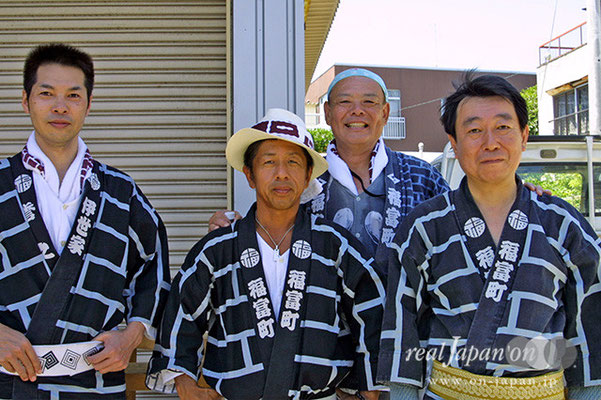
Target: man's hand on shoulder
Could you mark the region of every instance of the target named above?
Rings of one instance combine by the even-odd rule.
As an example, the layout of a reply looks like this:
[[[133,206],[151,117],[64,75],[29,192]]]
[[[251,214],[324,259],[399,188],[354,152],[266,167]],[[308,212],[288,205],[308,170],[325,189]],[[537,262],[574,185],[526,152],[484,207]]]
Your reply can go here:
[[[218,400],[222,398],[219,393],[214,390],[210,388],[202,388],[198,386],[196,381],[187,375],[183,374],[175,378],[176,389],[179,397],[182,400]]]
[[[524,186],[531,191],[533,191],[537,193],[537,195],[541,196],[544,194],[548,195],[552,195],[552,191],[547,189],[543,189],[540,185],[534,185],[533,183],[527,182],[523,182]]]
[[[0,364],[8,371],[12,373],[16,372],[23,381],[28,381],[35,382],[37,374],[42,372],[42,368],[38,358],[29,340],[21,333],[0,323]]]
[[[242,217],[237,211],[223,210],[215,212],[210,218],[209,221],[209,226],[208,228],[210,232],[222,227],[226,227],[230,226],[233,221],[241,219]]]
[[[126,329],[104,332],[93,339],[104,343],[104,349],[98,353],[88,358],[96,370],[103,374],[110,372],[114,372],[124,370],[128,365],[131,354],[142,341],[145,329],[144,325],[139,322],[135,321],[127,325]]]

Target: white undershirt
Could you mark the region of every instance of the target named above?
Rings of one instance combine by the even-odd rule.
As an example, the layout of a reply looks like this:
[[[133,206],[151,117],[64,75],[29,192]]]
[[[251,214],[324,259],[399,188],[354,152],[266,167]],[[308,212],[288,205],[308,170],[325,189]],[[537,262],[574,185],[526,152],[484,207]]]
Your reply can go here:
[[[24,164],[26,168],[33,171],[33,179],[39,211],[55,248],[60,255],[66,243],[77,213],[81,199],[81,190],[80,173],[87,147],[81,138],[78,138],[78,151],[76,157],[69,167],[60,186],[57,170],[51,161],[43,152],[35,140],[35,133],[31,133],[27,143],[27,149],[30,155],[42,162],[44,166],[44,176],[36,169]]]
[[[262,261],[263,268],[270,297],[275,314],[275,320],[278,321],[280,308],[284,289],[289,256],[289,250],[280,255],[277,262],[274,259],[275,250],[271,248],[267,242],[257,233],[257,238]]]

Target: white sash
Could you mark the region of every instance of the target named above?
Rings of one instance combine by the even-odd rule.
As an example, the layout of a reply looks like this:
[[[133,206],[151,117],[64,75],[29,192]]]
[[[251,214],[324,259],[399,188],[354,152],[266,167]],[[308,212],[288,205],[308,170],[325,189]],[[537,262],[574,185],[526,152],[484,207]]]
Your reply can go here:
[[[93,366],[88,362],[87,357],[100,352],[103,348],[102,342],[98,341],[85,342],[55,345],[33,345],[34,350],[39,359],[42,366],[42,373],[38,374],[39,377],[71,376],[93,369]],[[11,373],[0,365],[0,372],[6,373],[12,375],[19,375],[16,373]]]

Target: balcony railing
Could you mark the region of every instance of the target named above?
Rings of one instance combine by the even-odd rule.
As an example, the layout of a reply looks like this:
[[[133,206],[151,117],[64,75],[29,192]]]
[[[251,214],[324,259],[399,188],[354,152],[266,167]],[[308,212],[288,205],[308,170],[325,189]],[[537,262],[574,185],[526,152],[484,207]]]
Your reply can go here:
[[[402,139],[406,138],[405,119],[404,117],[389,117],[387,125],[384,127],[382,137],[385,139]]]
[[[539,66],[550,62],[586,44],[587,39],[586,26],[586,22],[558,36],[539,47]]]

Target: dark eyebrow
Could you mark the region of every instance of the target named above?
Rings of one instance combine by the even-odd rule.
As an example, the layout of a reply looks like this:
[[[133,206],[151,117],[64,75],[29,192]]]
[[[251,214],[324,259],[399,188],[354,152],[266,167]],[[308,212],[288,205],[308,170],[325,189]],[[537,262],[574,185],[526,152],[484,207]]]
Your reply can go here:
[[[510,113],[500,113],[496,115],[495,114],[495,118],[499,118],[505,120],[511,120],[513,119]],[[478,116],[474,116],[467,119],[461,125],[466,126],[475,121],[478,121],[482,119]]]
[[[44,83],[40,84],[40,87],[48,89],[54,89],[54,87],[52,85]],[[78,85],[79,86],[74,86],[68,89],[71,91],[77,91],[82,90],[82,87]]]

